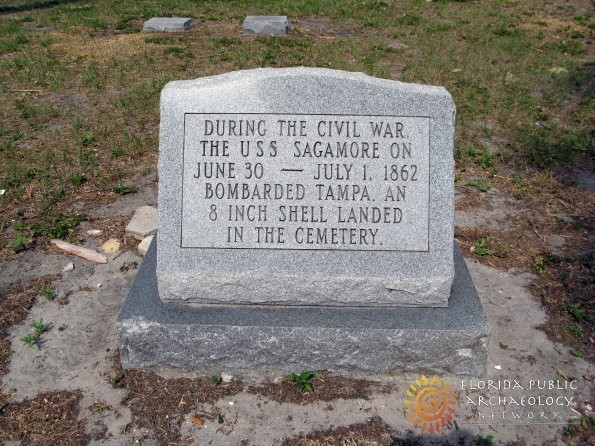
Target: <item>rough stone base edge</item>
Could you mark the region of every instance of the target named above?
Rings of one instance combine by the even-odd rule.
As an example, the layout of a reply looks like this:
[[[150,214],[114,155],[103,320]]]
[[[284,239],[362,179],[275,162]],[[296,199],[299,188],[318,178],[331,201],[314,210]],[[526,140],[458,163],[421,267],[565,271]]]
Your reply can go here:
[[[118,317],[117,321],[122,367],[127,368],[145,368],[165,366],[199,369],[217,367],[233,369],[273,368],[289,372],[303,369],[344,371],[453,373],[461,375],[480,376],[485,371],[489,326],[460,250],[455,248],[455,278],[449,306],[445,308],[401,308],[393,309],[314,307],[287,307],[277,308],[245,306],[209,306],[191,309],[174,304],[163,305],[159,299],[155,274],[156,244],[154,240],[148,252]]]

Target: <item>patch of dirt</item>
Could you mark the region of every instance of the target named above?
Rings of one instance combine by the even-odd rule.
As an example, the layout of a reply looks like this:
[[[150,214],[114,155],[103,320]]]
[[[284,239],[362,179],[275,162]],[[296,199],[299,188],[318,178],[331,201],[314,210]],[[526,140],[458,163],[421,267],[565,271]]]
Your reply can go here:
[[[44,101],[52,105],[52,106],[60,109],[83,113],[86,115],[93,115],[97,113],[97,110],[85,94],[71,91],[60,91],[62,92],[51,93],[41,98]]]
[[[557,263],[553,268],[549,268],[536,280],[529,285],[530,292],[542,302],[547,309],[548,317],[548,322],[539,327],[547,334],[549,339],[570,346],[577,355],[584,354],[585,358],[591,362],[595,361],[595,351],[593,344],[595,337],[595,322],[592,317],[595,313],[595,276],[593,272],[595,265],[595,259],[593,253],[588,253],[579,258],[564,258],[554,257],[549,261]]]
[[[352,35],[356,33],[356,26],[354,22],[347,22],[340,24],[336,24],[327,18],[308,18],[306,19],[292,19],[291,22],[292,30],[290,35],[293,37],[309,36],[318,37],[331,37]]]
[[[40,394],[33,399],[5,405],[0,415],[0,440],[7,441],[19,441],[23,444],[35,446],[52,446],[59,445],[70,446],[87,445],[89,440],[85,432],[85,421],[78,421],[79,403],[83,396],[81,391],[64,391],[60,392],[48,392]]]
[[[139,428],[152,429],[159,445],[166,445],[181,441],[180,427],[186,415],[193,411],[199,413],[199,418],[216,418],[219,414],[208,408],[221,398],[241,392],[243,388],[242,382],[235,380],[230,383],[216,385],[207,377],[194,379],[186,378],[166,379],[153,372],[130,370],[125,372],[122,384],[130,391],[123,404],[131,409],[134,422]]]
[[[11,354],[11,346],[10,342],[7,338],[9,328],[20,323],[25,320],[38,295],[42,292],[43,288],[49,285],[58,276],[45,276],[34,279],[25,289],[18,291],[0,290],[0,376],[7,373]]]
[[[391,433],[390,427],[379,417],[375,416],[366,422],[322,431],[316,431],[305,436],[298,438],[288,439],[284,441],[283,446],[391,446],[397,444],[406,444],[404,443],[395,443]]]
[[[478,191],[472,191],[468,185],[469,191],[456,200],[455,207],[456,211],[461,211],[469,209],[473,209],[479,207],[484,207],[489,208],[490,206],[488,201],[485,196],[485,194]]]
[[[242,35],[242,27],[240,22],[235,20],[231,21],[220,20],[216,21],[211,20],[201,21],[195,20],[191,29],[186,34],[196,34],[201,37],[215,37],[232,36],[236,37]]]
[[[551,340],[563,343],[573,348],[577,355],[583,355],[591,361],[595,358],[593,346],[595,304],[592,298],[595,294],[594,263],[593,259],[595,224],[595,201],[591,192],[559,179],[549,172],[539,172],[521,177],[495,177],[491,180],[500,190],[522,199],[522,205],[517,207],[516,216],[509,216],[505,230],[483,226],[456,229],[455,235],[465,253],[487,265],[511,272],[531,271],[537,277],[528,285],[533,294],[545,307],[549,318],[547,323],[541,326]],[[495,211],[507,212],[492,200]],[[580,316],[573,315],[570,310],[573,306]]]
[[[316,372],[314,377],[310,381],[313,387],[314,391],[305,391],[299,388],[296,383],[284,381],[278,383],[268,382],[258,386],[253,386],[248,389],[249,393],[261,395],[272,400],[283,403],[286,402],[303,405],[309,404],[315,401],[329,401],[337,399],[369,399],[370,393],[381,386],[377,383],[366,380],[335,376],[327,371]]]

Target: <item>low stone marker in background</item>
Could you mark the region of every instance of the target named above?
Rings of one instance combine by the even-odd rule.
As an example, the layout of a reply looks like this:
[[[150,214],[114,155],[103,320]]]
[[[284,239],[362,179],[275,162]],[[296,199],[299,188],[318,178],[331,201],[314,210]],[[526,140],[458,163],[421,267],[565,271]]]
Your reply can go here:
[[[260,35],[264,36],[281,35],[287,35],[290,30],[290,25],[287,16],[247,16],[243,22],[243,30],[245,35]]]
[[[374,371],[423,370],[478,375],[484,370],[489,327],[462,256],[454,243],[453,143],[455,108],[446,89],[382,80],[361,74],[322,69],[292,68],[249,70],[189,81],[170,82],[162,91],[161,102],[159,185],[159,228],[118,319],[123,367],[162,365],[205,367],[370,370]]]
[[[145,31],[177,32],[182,32],[188,30],[192,25],[192,18],[164,17],[154,17],[144,22],[143,29]]]

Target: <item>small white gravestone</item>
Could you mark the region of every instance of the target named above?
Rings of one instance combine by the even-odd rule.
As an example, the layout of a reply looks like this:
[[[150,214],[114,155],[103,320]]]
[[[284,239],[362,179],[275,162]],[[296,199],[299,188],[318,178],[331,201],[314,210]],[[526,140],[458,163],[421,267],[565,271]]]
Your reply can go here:
[[[188,30],[192,25],[192,18],[164,17],[154,17],[144,22],[143,29],[145,31],[175,32],[182,32]]]
[[[247,16],[243,22],[243,30],[246,35],[260,35],[264,36],[281,35],[287,35],[290,30],[290,25],[287,16]]]

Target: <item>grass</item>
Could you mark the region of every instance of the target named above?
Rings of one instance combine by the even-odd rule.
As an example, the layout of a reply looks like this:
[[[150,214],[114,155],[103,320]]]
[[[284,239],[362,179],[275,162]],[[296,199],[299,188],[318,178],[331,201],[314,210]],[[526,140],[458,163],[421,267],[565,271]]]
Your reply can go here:
[[[14,239],[7,244],[7,248],[13,252],[16,253],[26,250],[30,243],[30,241],[23,233],[19,232]]]
[[[382,78],[445,86],[456,104],[456,179],[467,178],[468,189],[509,191],[519,206],[541,206],[541,215],[550,215],[561,200],[566,203],[571,171],[576,166],[589,165],[595,154],[592,135],[595,62],[586,50],[595,30],[595,19],[569,3],[562,9],[556,0],[486,0],[481,2],[404,0],[399,2],[346,0],[321,2],[317,0],[238,0],[233,2],[170,0],[147,2],[98,0],[94,2],[48,2],[41,0],[16,0],[10,14],[0,14],[0,189],[7,190],[0,200],[0,244],[2,257],[43,245],[49,237],[76,238],[77,214],[133,191],[143,176],[157,171],[160,91],[168,81],[208,76],[235,70],[263,67],[311,66],[362,72]],[[295,25],[289,37],[243,37],[240,23],[247,10],[252,14],[288,15]],[[143,21],[154,16],[189,16],[195,18],[195,29],[181,34],[140,33]],[[524,266],[549,280],[561,266],[532,251]],[[482,245],[475,246],[483,262],[496,262],[507,255],[494,240],[474,239],[471,246],[482,241],[490,255],[481,255]],[[572,201],[568,207],[586,218],[591,214],[584,199]],[[575,321],[588,340],[592,329],[588,321]],[[568,293],[569,299],[558,304],[564,309],[579,300]],[[543,178],[558,180],[556,188],[543,187]],[[318,22],[328,24],[318,28],[310,26]]]
[[[365,72],[380,77],[446,86],[457,104],[457,146],[468,147],[459,162],[459,168],[471,163],[487,170],[503,159],[544,169],[574,161],[577,157],[593,154],[589,133],[592,95],[584,91],[582,102],[562,114],[560,104],[575,94],[593,74],[593,62],[585,59],[584,41],[592,37],[593,18],[568,11],[567,17],[554,16],[568,25],[560,30],[536,13],[542,3],[528,0],[507,3],[504,9],[498,0],[482,2],[424,2],[406,0],[393,7],[382,1],[321,2],[309,0],[271,2],[240,0],[233,3],[209,1],[112,2],[101,0],[90,3],[62,3],[13,15],[0,16],[0,114],[4,117],[0,143],[4,162],[0,165],[0,188],[6,189],[1,218],[8,222],[27,197],[26,214],[49,220],[53,209],[64,213],[83,187],[99,196],[108,192],[128,194],[142,172],[140,159],[156,165],[159,91],[168,80],[194,78],[237,69],[305,65]],[[296,32],[288,38],[270,37],[244,38],[238,26],[243,13],[248,7],[253,14],[286,14],[295,19],[328,18],[332,27],[347,30],[329,38]],[[144,19],[161,15],[193,16],[197,24],[225,25],[215,34],[204,30],[169,36],[138,33]],[[498,153],[486,148],[483,141],[497,135],[506,139]],[[549,69],[562,66],[566,71],[553,76]]]
[[[480,180],[467,182],[465,185],[468,186],[473,187],[481,191],[482,192],[486,192],[490,190],[492,186],[491,186],[490,182],[484,179]]]
[[[38,344],[39,340],[39,336],[38,335],[29,333],[30,334],[28,334],[21,338],[21,340],[26,346],[31,347]]]

